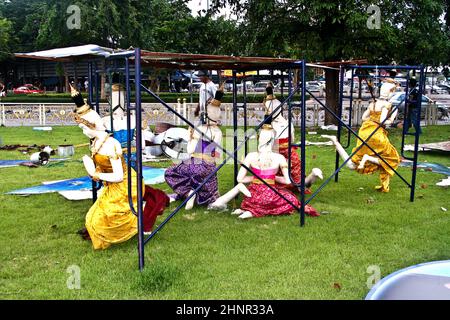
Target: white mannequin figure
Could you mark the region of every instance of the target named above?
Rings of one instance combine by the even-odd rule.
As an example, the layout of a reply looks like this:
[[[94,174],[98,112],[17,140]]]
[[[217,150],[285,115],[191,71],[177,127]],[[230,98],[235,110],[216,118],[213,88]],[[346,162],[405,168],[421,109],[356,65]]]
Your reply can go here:
[[[115,183],[123,181],[124,176],[122,164],[122,160],[118,157],[122,155],[122,148],[119,142],[113,138],[105,131],[105,127],[101,124],[99,115],[93,110],[91,110],[86,114],[80,117],[90,123],[97,123],[94,129],[84,122],[78,124],[81,129],[82,129],[84,134],[91,139],[93,139],[91,146],[91,150],[93,155],[97,153],[106,156],[110,157],[110,161],[112,166],[113,172],[111,173],[97,173],[95,164],[91,156],[87,155],[83,156],[83,162],[88,174],[95,179]]]
[[[286,158],[279,154],[272,151],[275,137],[275,131],[266,127],[267,129],[261,130],[258,143],[258,152],[251,152],[244,159],[243,164],[249,167],[260,169],[275,169],[282,168],[283,177],[277,176],[276,181],[280,183],[287,184],[291,183],[288,172]],[[247,176],[247,168],[241,167],[238,173],[237,180],[238,184],[233,188],[210,205],[210,209],[218,209],[226,207],[226,204],[237,196],[241,192],[247,197],[251,197],[252,195],[245,185],[252,182],[256,178],[253,176]],[[252,218],[253,216],[251,212],[238,209],[231,214],[239,215],[239,218],[243,219]]]
[[[389,192],[389,186],[390,176],[394,175],[393,167],[395,170],[401,160],[395,148],[389,141],[387,132],[384,126],[389,126],[395,119],[397,112],[394,112],[390,115],[392,105],[388,101],[392,94],[394,93],[397,86],[394,81],[386,81],[382,86],[380,90],[380,98],[373,102],[371,102],[362,117],[363,122],[358,134],[364,141],[368,139],[367,144],[373,149],[385,160],[383,161],[369,148],[364,145],[361,146],[362,142],[357,139],[357,145],[353,150],[355,153],[350,160],[347,152],[337,140],[336,136],[322,135],[323,137],[331,140],[335,146],[338,153],[344,161],[347,161],[346,165],[349,169],[357,171],[364,174],[370,174],[377,170],[380,170],[380,176],[381,186],[375,186],[376,189],[383,192]],[[378,128],[378,126],[385,121],[383,127]],[[379,129],[374,133],[377,128]]]
[[[212,141],[216,144],[222,146],[222,141],[223,135],[221,130],[218,126],[221,116],[220,103],[218,107],[208,107],[208,115],[207,124],[203,124],[197,127],[198,130],[202,132],[202,135],[197,131],[192,128],[189,128],[189,136],[188,140],[187,149],[188,154],[192,156],[195,152],[198,144],[201,139],[205,140]],[[194,195],[187,203],[185,207],[186,210],[191,210],[194,205],[196,196]],[[216,162],[220,157],[220,151],[215,147],[215,152]],[[215,144],[211,144],[210,147],[213,148]],[[194,190],[193,190],[188,194],[191,195]]]
[[[263,129],[260,134],[258,144],[258,152],[249,153],[244,160],[243,164],[255,171],[259,171],[263,174],[262,178],[267,179],[263,177],[269,172],[277,173],[281,168],[282,176],[274,176],[274,182],[269,178],[269,184],[272,184],[273,188],[284,194],[284,196],[290,198],[294,203],[298,201],[295,196],[287,190],[277,188],[275,183],[290,185],[291,181],[289,177],[287,161],[283,155],[273,152],[273,144],[275,136],[275,132],[270,125],[264,125]],[[227,203],[233,199],[241,192],[244,196],[249,198],[253,196],[251,192],[246,188],[245,184],[253,183],[260,184],[259,179],[252,176],[247,176],[248,171],[245,167],[241,167],[238,174],[237,179],[238,184],[232,189],[212,203],[209,208],[215,210],[226,208]],[[233,215],[238,215],[241,220],[263,215],[258,212],[253,212],[243,209],[238,209],[232,212]],[[283,207],[287,206],[285,200],[278,196],[280,201],[275,204],[269,201],[273,207],[265,209],[276,212],[271,214],[277,214],[278,206]],[[262,192],[268,192],[275,194],[273,190],[264,189]],[[307,180],[312,180],[314,175],[310,175]],[[291,212],[294,209],[289,204]],[[308,207],[308,210],[313,211],[314,209]],[[268,196],[273,198],[273,195]],[[280,210],[286,210],[285,208]]]
[[[102,119],[97,112],[92,109],[83,100],[80,94],[71,86],[72,97],[76,100],[77,108],[75,118],[75,120],[83,131],[84,134],[92,140],[91,145],[92,156],[87,155],[83,156],[83,161],[86,171],[93,179],[116,183],[123,181],[124,177],[122,162],[120,158],[122,154],[122,148],[119,142],[107,133]],[[99,154],[110,157],[113,173],[100,173],[96,172],[96,167],[92,157],[96,154]]]
[[[111,107],[113,111],[112,115],[113,121],[114,131],[119,131],[127,129],[127,117],[125,113],[125,92],[123,86],[119,84],[112,84],[111,101]],[[109,115],[102,118],[107,131],[111,131],[111,116]],[[134,112],[131,112],[130,121],[131,129],[135,129],[135,119]]]
[[[362,122],[366,121],[370,119],[370,112],[381,112],[380,123],[381,123],[388,117],[391,106],[391,104],[389,101],[395,91],[397,84],[390,82],[385,82],[382,86],[380,92],[380,98],[375,101],[377,102],[371,102],[368,107],[365,111],[362,116]],[[364,167],[367,161],[371,162],[375,164],[380,165],[381,161],[378,157],[372,156],[365,154],[360,162],[358,166],[350,160],[345,164],[351,170],[362,170]],[[336,136],[324,135],[320,136],[331,140],[335,146],[338,153],[345,162],[349,157],[346,151],[338,141]],[[397,109],[384,123],[386,127],[394,122],[398,111]]]
[[[282,107],[278,111],[273,114],[271,123],[273,128],[275,131],[275,141],[273,151],[282,154],[287,159],[289,154],[288,151],[288,145],[289,131],[288,129],[289,123],[287,119],[282,116]],[[266,115],[269,115],[281,105],[281,102],[273,95],[273,87],[270,82],[265,90],[267,95],[264,101],[264,106]],[[291,158],[292,172],[291,172],[294,182],[300,183],[300,160],[296,148],[291,148]],[[309,176],[305,180],[307,189],[318,179],[323,179],[322,171],[318,168],[314,168]],[[294,142],[295,136],[295,129],[293,124],[291,122],[291,142]]]
[[[289,132],[287,128],[289,124],[287,119],[283,117],[282,112],[282,107],[272,116],[272,123],[271,121],[272,126],[275,131],[275,140],[281,139],[285,139],[289,137]],[[264,102],[265,113],[270,114],[280,106],[281,102],[272,95],[268,95]],[[295,129],[292,123],[291,125],[291,141],[293,142],[295,138]],[[268,85],[271,86],[271,84]],[[276,151],[278,150],[273,150]]]
[[[220,106],[223,95],[223,85],[216,93],[215,98],[210,101],[202,117],[205,123],[193,128],[189,128],[188,133],[186,150],[188,159],[167,169],[165,173],[165,179],[168,184],[180,198],[185,198],[191,196],[196,189],[201,185],[197,193],[190,198],[185,207],[186,211],[192,209],[195,203],[202,205],[207,205],[219,198],[217,176],[213,176],[210,180],[204,181],[216,168],[216,162],[220,157],[220,153],[217,146],[222,144],[222,132],[218,126],[220,122],[221,113]]]

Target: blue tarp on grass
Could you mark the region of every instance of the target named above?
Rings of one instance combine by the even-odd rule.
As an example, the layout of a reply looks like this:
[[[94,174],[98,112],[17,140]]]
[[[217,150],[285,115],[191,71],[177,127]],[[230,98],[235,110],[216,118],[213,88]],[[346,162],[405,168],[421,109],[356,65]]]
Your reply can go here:
[[[28,195],[49,193],[67,191],[73,191],[92,190],[92,184],[91,179],[87,176],[83,177],[67,180],[57,182],[44,185],[41,185],[13,191],[6,193],[13,195]],[[143,175],[145,184],[150,185],[156,184],[164,182],[164,175],[165,169],[161,168],[143,167]]]

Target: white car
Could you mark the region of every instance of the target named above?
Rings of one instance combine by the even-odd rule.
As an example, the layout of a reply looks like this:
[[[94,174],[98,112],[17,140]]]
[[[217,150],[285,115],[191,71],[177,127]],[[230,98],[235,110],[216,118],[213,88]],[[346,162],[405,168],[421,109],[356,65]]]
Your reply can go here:
[[[437,116],[439,120],[444,118],[449,117],[450,112],[450,108],[446,105],[439,102],[436,102],[425,95],[422,95],[422,111],[428,104],[437,106]],[[398,118],[401,119],[403,118],[405,109],[405,105],[404,101],[406,96],[405,92],[396,92],[393,97],[388,101],[392,103],[392,107],[398,106]],[[421,116],[422,118],[426,115],[422,112]]]

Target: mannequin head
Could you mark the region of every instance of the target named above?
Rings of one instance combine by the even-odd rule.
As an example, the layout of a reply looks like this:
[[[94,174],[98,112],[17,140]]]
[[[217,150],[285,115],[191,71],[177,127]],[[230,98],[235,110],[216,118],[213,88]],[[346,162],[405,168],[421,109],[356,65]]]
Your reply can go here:
[[[200,70],[199,72],[198,70],[197,76],[200,78],[201,82],[205,83],[205,84],[209,82],[210,81],[209,74],[208,70]]]
[[[272,83],[269,83],[267,87],[266,88],[266,96],[264,100],[265,109],[267,114],[270,114],[281,105],[281,102],[277,99],[273,93],[273,88]],[[282,112],[281,107],[272,117],[273,121],[282,120],[283,120],[281,114]]]
[[[74,111],[74,119],[75,121],[83,131],[83,133],[91,139],[96,137],[103,132],[104,133],[106,129],[101,118],[97,112],[92,109],[84,100],[79,92],[71,86],[71,92],[72,98],[76,105],[76,109]]]
[[[395,92],[396,88],[396,84],[389,82],[384,82],[381,87],[380,90],[380,99],[387,100],[388,100],[392,97]]]
[[[258,150],[259,152],[270,151],[272,150],[275,138],[275,132],[270,124],[264,124],[262,128],[259,135],[258,144]]]

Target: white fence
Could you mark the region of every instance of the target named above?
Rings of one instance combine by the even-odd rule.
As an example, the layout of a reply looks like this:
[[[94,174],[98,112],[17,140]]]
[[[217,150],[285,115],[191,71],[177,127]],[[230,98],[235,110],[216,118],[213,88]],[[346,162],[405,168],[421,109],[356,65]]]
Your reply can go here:
[[[71,103],[58,103],[54,104],[46,103],[0,103],[0,125],[12,127],[15,126],[53,126],[76,125],[73,119],[73,113],[74,105]],[[183,121],[170,112],[163,106],[157,103],[143,103],[143,111],[142,118],[144,122],[149,125],[153,125],[157,122],[165,122],[177,125],[183,125]],[[316,127],[324,124],[325,116],[325,111],[319,104],[307,103],[306,122],[308,127]],[[344,108],[342,116],[343,120],[348,123],[349,117],[352,116],[352,125],[360,125],[362,115],[367,106],[367,102],[356,101],[353,106],[351,116],[348,107]],[[264,109],[262,104],[254,103],[252,104],[247,104],[247,122],[248,126],[255,126],[259,124],[264,117]],[[422,111],[426,118],[422,120],[422,125],[450,124],[449,118],[439,120],[435,106],[429,105],[423,107]],[[197,104],[183,103],[173,103],[168,104],[192,122],[195,122],[194,113]],[[231,103],[222,103],[222,109],[223,113],[222,120],[222,125],[233,126],[232,118],[233,116]],[[300,109],[295,108],[292,113],[294,124],[299,125],[301,120]],[[100,105],[100,112],[103,117],[108,114],[108,104],[105,103]],[[244,125],[244,112],[241,108],[238,112],[238,125]],[[287,116],[287,111],[284,109],[284,115]]]

